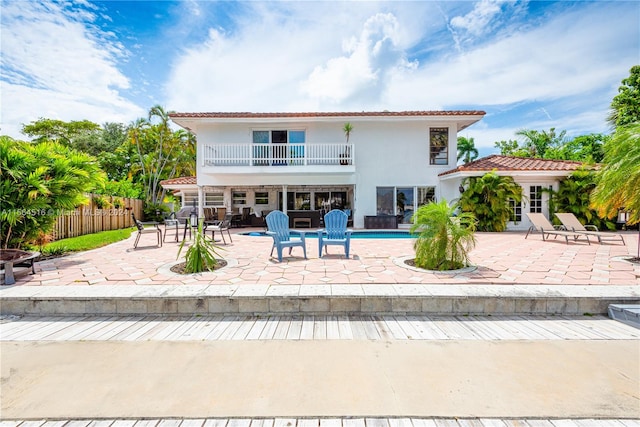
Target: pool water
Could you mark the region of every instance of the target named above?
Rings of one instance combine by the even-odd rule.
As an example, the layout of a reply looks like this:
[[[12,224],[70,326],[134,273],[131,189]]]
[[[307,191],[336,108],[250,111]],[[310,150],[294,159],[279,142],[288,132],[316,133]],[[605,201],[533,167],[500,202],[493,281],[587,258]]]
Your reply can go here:
[[[408,231],[404,230],[353,230],[351,237],[354,239],[407,239],[413,237]],[[301,231],[305,231],[305,236],[309,238],[317,238],[317,234],[315,230],[299,230]],[[257,236],[267,236],[265,232],[257,232],[249,232],[239,233],[240,235]]]

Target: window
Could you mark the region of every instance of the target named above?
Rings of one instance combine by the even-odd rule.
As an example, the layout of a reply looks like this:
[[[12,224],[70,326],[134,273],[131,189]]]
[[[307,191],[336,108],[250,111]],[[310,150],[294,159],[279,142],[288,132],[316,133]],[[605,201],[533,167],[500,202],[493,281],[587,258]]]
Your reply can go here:
[[[222,193],[205,192],[204,197],[204,207],[220,206],[224,206],[224,197],[223,193]]]
[[[268,165],[269,163],[268,158],[270,157],[269,148],[269,131],[253,131],[253,156],[254,158],[253,165],[256,166]]]
[[[232,195],[232,200],[234,205],[245,205],[246,203],[246,192],[233,192]]]
[[[522,204],[520,203],[516,203],[516,201],[510,198],[508,202],[511,209],[511,214],[510,221],[514,222],[518,222],[522,221]]]
[[[542,213],[542,186],[530,186],[530,192],[529,196],[530,202],[530,213]]]
[[[315,208],[316,210],[320,210],[325,213],[331,210],[330,196],[330,192],[315,192],[314,196]]]
[[[255,204],[258,205],[268,205],[269,203],[269,193],[267,192],[256,192],[255,195]]]
[[[288,133],[288,140],[289,144],[295,144],[290,147],[290,155],[291,159],[290,164],[293,165],[303,165],[304,161],[304,148],[303,144],[305,143],[305,131],[295,130],[296,131],[290,130]]]
[[[345,192],[331,192],[330,195],[330,201],[331,209],[344,209],[346,208],[347,200],[347,193]]]
[[[311,201],[311,194],[308,192],[296,192],[295,195],[295,210],[310,210],[311,208],[310,199]]]
[[[198,193],[184,193],[183,198],[183,206],[181,207],[192,207],[197,208],[198,206]]]
[[[310,210],[311,192],[287,192],[287,210]],[[282,210],[282,206],[283,196],[282,192],[278,192],[278,201],[279,209]]]
[[[427,204],[430,202],[435,201],[435,187],[417,187],[417,207],[419,207]]]
[[[395,215],[394,202],[394,187],[376,187],[376,200],[377,210],[376,208],[377,215]]]
[[[413,215],[416,209],[423,205],[435,200],[435,187],[376,187],[376,193],[377,205],[376,207],[377,215],[397,215],[400,224],[411,224]]]
[[[410,224],[413,216],[414,210],[414,187],[408,187],[406,188],[396,188],[396,198],[397,214],[399,218],[399,223],[406,224]]]
[[[224,197],[223,193],[215,192],[204,192],[204,207],[213,207],[224,206]],[[198,193],[185,193],[183,199],[183,207],[198,207]]]
[[[448,165],[448,128],[430,128],[430,165]]]
[[[306,132],[302,130],[254,130],[252,134],[254,165],[259,166],[274,165],[278,166],[293,165],[302,165],[304,162],[305,150],[304,144],[306,140]]]

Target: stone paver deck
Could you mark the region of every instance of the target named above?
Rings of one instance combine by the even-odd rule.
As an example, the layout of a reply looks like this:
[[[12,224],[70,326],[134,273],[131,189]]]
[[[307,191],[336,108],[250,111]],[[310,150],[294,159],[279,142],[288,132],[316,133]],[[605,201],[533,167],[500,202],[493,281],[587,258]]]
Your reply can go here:
[[[637,233],[625,233],[625,244],[587,244],[583,242],[567,244],[560,240],[543,242],[538,234],[525,239],[525,233],[515,232],[499,233],[477,233],[477,246],[471,253],[471,262],[478,267],[475,271],[456,274],[435,273],[408,268],[403,261],[414,256],[413,239],[353,239],[351,247],[352,257],[346,260],[337,248],[331,248],[331,254],[318,259],[317,239],[307,238],[307,260],[303,260],[301,248],[295,248],[291,257],[286,257],[282,264],[270,257],[271,238],[234,234],[233,243],[221,246],[220,257],[228,260],[229,265],[217,272],[194,275],[177,275],[168,270],[168,265],[176,261],[179,244],[167,241],[162,248],[151,246],[133,248],[133,236],[127,240],[94,250],[36,263],[36,274],[18,278],[17,285],[184,285],[292,285],[363,284],[422,284],[573,285],[640,285],[640,266],[629,263],[621,259],[637,253]],[[142,238],[141,245],[153,244],[152,239]]]

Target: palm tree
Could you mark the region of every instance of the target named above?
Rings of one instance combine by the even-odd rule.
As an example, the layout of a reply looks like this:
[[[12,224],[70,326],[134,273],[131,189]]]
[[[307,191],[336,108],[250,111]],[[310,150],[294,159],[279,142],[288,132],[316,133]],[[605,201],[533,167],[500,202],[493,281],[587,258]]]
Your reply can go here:
[[[525,138],[524,145],[529,152],[529,157],[544,158],[548,149],[553,148],[558,148],[565,144],[565,139],[566,131],[564,130],[557,134],[556,133],[555,128],[550,128],[549,132],[545,131],[530,130],[524,129],[517,131],[516,134],[517,135]]]
[[[353,130],[353,127],[351,123],[348,122],[344,124],[343,129],[344,134],[345,134],[347,144],[349,141],[350,135]]]
[[[612,218],[616,216],[619,210],[623,209],[631,214],[626,222],[630,225],[640,223],[640,122],[618,128],[611,139],[605,143],[604,150],[605,156],[603,161],[604,165],[598,175],[597,185],[592,194],[591,202],[601,216]],[[640,258],[640,229],[639,231],[638,258]]]
[[[192,133],[182,130],[172,131],[169,124],[169,113],[160,106],[156,105],[150,109],[148,119],[139,119],[129,127],[129,136],[132,142],[136,146],[138,157],[137,165],[132,169],[141,171],[141,180],[145,185],[146,201],[154,211],[154,207],[162,203],[166,190],[159,185],[161,180],[174,178],[178,174],[195,174],[195,158],[196,146],[195,137]]]
[[[468,138],[464,137],[458,137],[457,142],[457,148],[458,150],[457,159],[459,162],[462,158],[465,165],[466,164],[478,158],[479,154],[478,150],[475,147],[474,138],[472,137]]]
[[[410,232],[418,235],[414,243],[416,255],[414,262],[417,267],[433,270],[449,270],[462,268],[468,266],[468,253],[475,245],[475,217],[469,213],[462,213],[455,216],[457,205],[450,206],[445,199],[438,202],[431,202],[420,207],[414,216],[414,223]]]

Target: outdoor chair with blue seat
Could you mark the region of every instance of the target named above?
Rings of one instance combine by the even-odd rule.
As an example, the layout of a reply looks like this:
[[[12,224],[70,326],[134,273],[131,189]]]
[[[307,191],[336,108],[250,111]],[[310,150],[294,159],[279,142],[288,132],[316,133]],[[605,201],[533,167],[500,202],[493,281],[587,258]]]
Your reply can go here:
[[[292,237],[292,231],[289,228],[289,217],[281,211],[275,210],[268,214],[266,218],[267,230],[266,234],[273,238],[273,244],[270,256],[273,256],[273,249],[276,248],[279,262],[282,262],[282,252],[283,248],[288,247],[290,256],[293,247],[299,246],[302,247],[305,259],[307,259],[306,250],[305,236],[304,232],[296,231],[293,232],[299,235],[299,237]]]
[[[324,216],[324,222],[325,228],[318,231],[319,257],[322,257],[323,247],[327,252],[327,246],[331,245],[344,246],[346,258],[349,258],[350,241],[352,230],[347,228],[348,216],[343,210],[333,209]]]
[[[135,240],[134,245],[134,249],[136,249],[142,234],[157,234],[158,247],[162,247],[163,238],[162,235],[162,231],[159,226],[159,223],[154,221],[152,222],[142,222],[135,218],[135,216],[132,212],[132,218],[138,230],[138,233]]]

